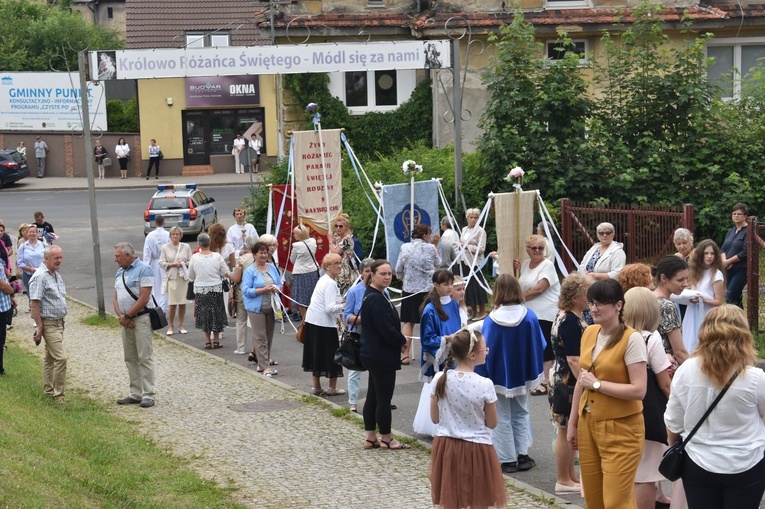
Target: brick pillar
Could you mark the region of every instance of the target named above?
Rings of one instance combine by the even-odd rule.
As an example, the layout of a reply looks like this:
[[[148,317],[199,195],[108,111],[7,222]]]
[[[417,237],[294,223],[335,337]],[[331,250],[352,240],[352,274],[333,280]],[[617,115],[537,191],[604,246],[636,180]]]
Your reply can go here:
[[[74,152],[73,141],[74,139],[72,135],[64,135],[64,162],[65,176],[70,177],[74,177],[75,173],[74,162]]]
[[[139,134],[135,134],[132,138],[132,142],[130,146],[131,163],[133,168],[134,174],[137,177],[141,177],[143,169],[142,164],[141,138]]]

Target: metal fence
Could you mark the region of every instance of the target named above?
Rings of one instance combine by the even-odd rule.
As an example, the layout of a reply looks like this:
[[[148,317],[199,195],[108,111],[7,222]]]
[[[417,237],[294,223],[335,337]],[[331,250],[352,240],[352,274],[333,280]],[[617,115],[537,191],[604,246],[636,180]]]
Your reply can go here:
[[[750,216],[747,220],[747,282],[745,290],[746,294],[746,312],[750,327],[758,333],[765,330],[765,310],[761,307],[764,303],[762,297],[765,293],[765,282],[761,281],[759,276],[763,268],[761,264],[765,263],[765,257],[762,252],[765,248],[765,240],[763,240],[763,232],[765,232],[765,224],[761,224],[757,216]]]
[[[673,207],[650,205],[624,205],[620,204],[598,205],[572,202],[568,199],[563,199],[561,205],[561,232],[564,242],[579,261],[596,240],[596,230],[598,223],[609,222],[615,226],[615,240],[623,243],[628,263],[643,262],[654,264],[664,255],[674,253],[673,235],[676,228],[683,227],[693,231],[694,223],[694,210],[692,205],[688,204],[681,207]],[[564,261],[569,271],[574,267],[568,254],[564,254]]]

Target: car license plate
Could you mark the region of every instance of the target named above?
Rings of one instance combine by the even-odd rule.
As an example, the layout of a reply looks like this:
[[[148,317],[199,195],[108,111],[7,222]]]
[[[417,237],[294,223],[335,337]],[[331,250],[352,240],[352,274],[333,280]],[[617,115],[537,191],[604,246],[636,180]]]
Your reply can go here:
[[[189,222],[187,221],[179,221],[178,224],[178,226],[183,227],[187,227],[189,226]]]

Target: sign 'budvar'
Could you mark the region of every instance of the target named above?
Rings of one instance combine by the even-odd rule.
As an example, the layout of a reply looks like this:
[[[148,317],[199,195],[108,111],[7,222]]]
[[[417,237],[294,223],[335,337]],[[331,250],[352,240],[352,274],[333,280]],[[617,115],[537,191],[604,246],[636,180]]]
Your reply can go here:
[[[372,70],[439,68],[451,66],[451,49],[448,41],[428,40],[424,41],[389,41],[385,42],[318,44],[302,45],[163,49],[89,52],[90,76],[95,80],[158,78],[306,73]]]

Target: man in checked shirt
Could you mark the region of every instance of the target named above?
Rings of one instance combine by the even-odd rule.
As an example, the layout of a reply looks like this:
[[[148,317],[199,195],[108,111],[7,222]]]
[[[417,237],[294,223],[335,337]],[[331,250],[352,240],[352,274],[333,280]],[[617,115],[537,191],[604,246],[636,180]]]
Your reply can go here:
[[[67,353],[63,346],[64,318],[67,313],[66,292],[65,285],[58,271],[63,259],[62,250],[59,246],[51,245],[45,248],[43,262],[33,275],[29,283],[29,296],[32,315],[36,325],[33,338],[37,346],[44,338],[46,351],[43,368],[43,377],[44,393],[53,397],[56,402],[62,403],[66,402],[64,393],[67,364]]]

